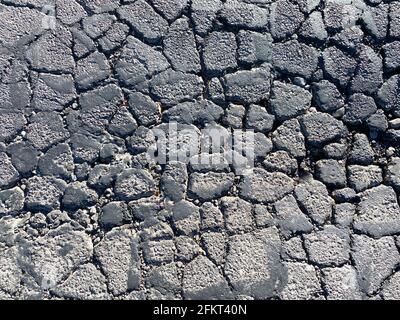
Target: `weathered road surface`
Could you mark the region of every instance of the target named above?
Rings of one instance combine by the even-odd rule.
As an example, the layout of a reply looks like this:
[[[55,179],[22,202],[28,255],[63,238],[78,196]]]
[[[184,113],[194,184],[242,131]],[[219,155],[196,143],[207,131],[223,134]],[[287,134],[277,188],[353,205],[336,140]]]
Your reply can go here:
[[[400,179],[400,1],[379,0],[55,0],[2,0],[0,7],[0,298],[7,299],[323,299],[400,299],[400,209],[399,205]],[[211,130],[223,140],[212,156],[191,140],[189,132],[199,134],[203,146]],[[249,133],[255,145],[233,153],[229,140],[235,130]],[[172,136],[177,137],[179,149],[161,147]],[[193,145],[197,153],[186,159],[173,155],[187,155]],[[159,147],[153,158],[147,155]]]

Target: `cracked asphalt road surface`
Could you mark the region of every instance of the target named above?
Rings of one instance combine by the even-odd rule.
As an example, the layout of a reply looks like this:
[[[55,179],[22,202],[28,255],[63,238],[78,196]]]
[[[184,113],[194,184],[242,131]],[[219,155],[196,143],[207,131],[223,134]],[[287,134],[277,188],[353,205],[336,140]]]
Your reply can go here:
[[[400,150],[400,1],[383,0],[8,0],[0,0],[0,299],[387,299],[400,299]],[[216,166],[194,160],[159,163],[146,155],[159,144],[153,129],[165,131],[172,121],[178,125],[179,152],[189,147],[184,131],[198,132],[210,129],[231,136],[235,130],[248,130],[254,139],[254,167],[250,173],[240,171],[240,163],[252,152],[232,153],[230,161]],[[207,154],[208,159],[217,159],[221,154]]]

